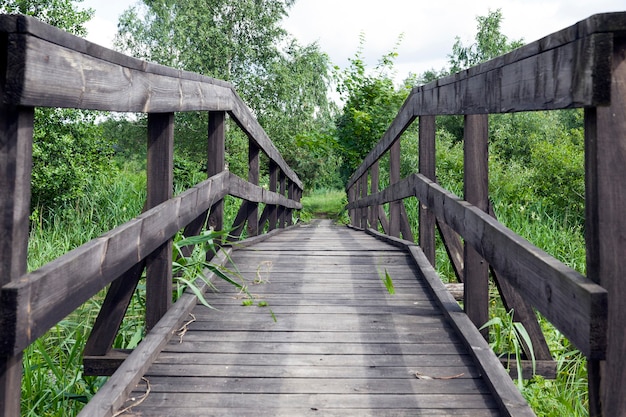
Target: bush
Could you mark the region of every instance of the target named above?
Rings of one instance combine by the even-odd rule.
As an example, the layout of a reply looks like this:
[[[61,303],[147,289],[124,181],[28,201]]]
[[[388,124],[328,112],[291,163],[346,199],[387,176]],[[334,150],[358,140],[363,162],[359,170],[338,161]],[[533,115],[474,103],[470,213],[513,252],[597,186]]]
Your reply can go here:
[[[116,169],[110,162],[113,155],[112,144],[103,139],[102,130],[95,122],[96,114],[66,109],[36,109],[33,145],[32,202],[35,207],[51,208],[73,200],[84,195],[85,188],[93,178],[105,173],[110,173]]]

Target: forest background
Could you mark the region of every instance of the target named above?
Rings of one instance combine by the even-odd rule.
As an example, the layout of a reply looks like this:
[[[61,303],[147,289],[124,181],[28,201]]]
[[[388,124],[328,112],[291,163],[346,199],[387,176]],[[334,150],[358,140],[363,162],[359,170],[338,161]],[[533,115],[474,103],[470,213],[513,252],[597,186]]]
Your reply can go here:
[[[503,16],[499,9],[476,18],[476,34],[468,45],[459,38],[450,47],[447,67],[410,75],[399,84],[395,79],[394,65],[402,38],[370,69],[362,56],[367,40],[365,32],[360,35],[360,45],[343,70],[333,64],[316,43],[302,45],[279,25],[296,0],[146,0],[121,14],[115,41],[117,50],[139,58],[229,81],[249,106],[286,161],[301,178],[309,195],[333,195],[330,190],[342,190],[347,178],[387,129],[411,88],[498,56],[522,45],[522,40],[511,40],[500,31]],[[37,109],[33,151],[32,204],[29,266],[31,270],[139,214],[145,200],[146,115],[78,111],[70,109]],[[582,112],[572,111],[521,113],[490,116],[490,193],[498,218],[510,228],[584,274],[585,256],[583,231],[584,207],[584,168]],[[26,357],[22,402],[25,415],[67,415],[68,404],[76,409],[94,393],[104,380],[80,374],[80,352],[99,302],[95,302],[57,326],[50,334],[34,343]],[[556,382],[537,377],[520,383],[520,388],[539,415],[586,415],[586,375],[584,358],[548,323],[540,317],[559,367]],[[178,113],[175,127],[175,189],[180,191],[205,178],[207,113]],[[94,11],[82,8],[77,0],[6,0],[0,3],[0,13],[25,13],[82,37]],[[439,183],[462,196],[463,160],[463,118],[454,116],[437,118],[437,172]],[[232,125],[227,130],[226,158],[229,171],[247,177],[247,137]],[[402,137],[402,176],[417,171],[417,130],[411,127]],[[116,342],[118,347],[131,348],[141,339],[141,294],[137,294],[137,321],[130,320]],[[494,296],[493,315],[500,318],[492,330],[495,350],[506,351],[514,341],[501,336],[511,329]],[[445,281],[454,277],[441,250],[437,268]],[[412,223],[417,224],[417,207],[408,207]],[[382,161],[381,186],[388,182],[388,173]],[[267,172],[262,172],[261,184],[268,184]],[[76,360],[75,371],[67,365]]]

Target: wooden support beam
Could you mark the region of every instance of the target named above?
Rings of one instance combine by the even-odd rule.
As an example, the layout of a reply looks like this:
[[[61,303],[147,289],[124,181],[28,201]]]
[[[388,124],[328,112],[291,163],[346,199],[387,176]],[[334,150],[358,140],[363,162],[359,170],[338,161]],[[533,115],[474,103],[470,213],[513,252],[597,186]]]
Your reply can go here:
[[[269,190],[272,192],[276,192],[278,189],[279,167],[276,163],[270,160],[269,167],[269,176],[270,174],[269,183]],[[273,230],[277,228],[278,220],[278,206],[272,204],[269,209],[269,231]]]
[[[287,192],[287,179],[284,173],[280,170],[279,181],[279,192],[282,196],[286,196]],[[284,228],[286,223],[286,210],[284,206],[279,206],[278,215],[278,228]]]
[[[31,189],[32,147],[34,116],[34,109],[9,106],[0,103],[0,189],[2,193],[0,200],[0,269],[0,286],[16,281],[27,271],[27,261]],[[6,353],[0,353],[0,417],[20,416],[21,381],[22,377],[22,352],[7,352],[7,348],[2,350]],[[4,314],[16,314],[13,310],[17,307],[2,297],[0,301],[1,308],[0,322],[5,319]]]
[[[488,115],[467,115],[465,119],[464,148],[464,190],[465,200],[481,210],[487,212],[489,203],[488,188]],[[465,297],[464,308],[469,317],[476,326],[480,327],[489,320],[489,266],[479,253],[470,245],[465,245],[464,264],[464,271]],[[483,337],[488,338],[488,329],[482,329]]]
[[[367,170],[361,178],[360,183],[360,198],[365,198],[368,194],[368,175]],[[369,212],[368,208],[362,208],[359,221],[361,228],[366,229],[368,226],[368,212]]]
[[[248,182],[254,185],[259,185],[259,155],[260,149],[254,142],[250,141],[249,143],[248,162]],[[250,237],[258,235],[259,231],[258,207],[258,203],[250,203],[248,208],[247,225],[247,236]]]
[[[371,166],[370,170],[371,186],[370,185],[371,194],[376,194],[379,189],[379,162],[377,161]],[[371,228],[378,231],[378,226],[379,222],[378,219],[379,205],[374,205],[369,207],[369,223]]]
[[[435,146],[436,120],[435,116],[421,116],[419,119],[419,172],[426,177],[436,182],[436,150]],[[427,258],[434,267],[435,263],[435,216],[425,205],[419,202],[419,230],[418,234],[419,238],[419,245]]]
[[[209,178],[225,170],[225,112],[209,112],[208,131],[207,162],[207,175]],[[211,207],[208,222],[208,226],[214,230],[223,230],[224,204],[223,200],[219,200]]]
[[[400,140],[398,140],[391,146],[389,155],[390,163],[390,185],[400,182]],[[389,234],[393,237],[400,237],[401,227],[401,210],[400,201],[394,201],[389,202],[389,210],[390,214],[389,225]]]
[[[146,204],[148,210],[170,199],[173,193],[173,154],[174,132],[174,113],[149,113],[148,121],[147,199]],[[147,332],[154,326],[171,306],[172,294],[172,238],[168,240],[146,258],[146,326]]]
[[[591,334],[592,338],[607,338],[606,363],[595,360],[588,361],[590,410],[590,416],[611,416],[626,415],[626,397],[623,392],[626,385],[626,334],[623,329],[626,318],[626,287],[624,279],[624,260],[626,256],[626,218],[624,211],[626,204],[626,36],[614,40],[611,64],[611,105],[586,110],[585,117],[586,211],[587,275],[608,290],[608,318],[606,334]]]

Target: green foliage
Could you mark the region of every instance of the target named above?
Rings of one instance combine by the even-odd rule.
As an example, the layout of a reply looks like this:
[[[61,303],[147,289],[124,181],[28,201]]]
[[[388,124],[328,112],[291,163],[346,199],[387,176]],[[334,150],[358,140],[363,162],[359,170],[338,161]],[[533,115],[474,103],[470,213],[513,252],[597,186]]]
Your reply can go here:
[[[502,356],[506,356],[509,363],[514,361],[516,365],[517,375],[517,384],[519,389],[523,390],[524,384],[521,358],[526,349],[523,347],[528,347],[528,352],[530,352],[534,375],[535,371],[535,360],[532,342],[528,333],[521,323],[513,321],[513,312],[512,310],[502,316],[493,317],[479,329],[490,328],[491,338],[490,347],[498,354]]]
[[[306,221],[312,218],[328,218],[345,223],[348,223],[346,207],[347,203],[347,197],[345,191],[340,189],[330,189],[318,188],[302,197],[303,210],[301,212],[302,219]]]
[[[448,56],[450,67],[450,73],[454,73],[467,68],[496,57],[523,45],[523,40],[509,41],[507,37],[501,33],[500,28],[502,20],[502,14],[500,8],[495,11],[489,11],[488,16],[479,16],[476,18],[477,22],[477,31],[474,42],[468,46],[463,45],[460,38],[456,36],[456,41],[452,48],[452,53]]]
[[[50,208],[74,200],[84,195],[86,188],[93,177],[111,173],[114,169],[110,163],[113,152],[112,145],[102,138],[102,131],[94,122],[95,116],[90,113],[67,109],[37,109],[33,138],[32,200],[34,207]]]
[[[351,174],[360,164],[363,159],[383,136],[409,93],[409,89],[404,86],[397,89],[394,84],[392,77],[394,60],[397,56],[395,49],[382,57],[373,75],[367,70],[362,55],[365,39],[361,33],[360,45],[354,58],[350,58],[350,66],[338,75],[338,90],[345,102],[341,113],[336,120],[336,133],[341,152],[342,161],[341,176],[344,181],[348,179]]]
[[[161,0],[144,2],[127,10],[120,18],[116,44],[123,50],[137,57],[233,82],[238,93],[253,110],[257,118],[288,163],[293,164],[298,175],[314,174],[308,166],[298,167],[296,161],[311,159],[293,144],[297,137],[307,137],[314,132],[325,129],[331,123],[333,106],[326,96],[330,79],[328,57],[320,51],[317,44],[302,46],[288,36],[279,24],[294,0],[249,0],[234,2],[223,0],[189,0],[181,1]],[[199,161],[204,160],[206,153],[206,114],[176,114],[176,148],[184,158]],[[246,145],[243,135],[229,131],[228,135],[233,145],[227,145],[227,156],[230,169],[235,172],[247,164]],[[313,175],[312,182],[320,181]]]
[[[91,19],[94,13],[93,9],[81,10],[77,8],[77,3],[81,3],[83,0],[4,0],[0,6],[0,13],[18,13],[32,16],[49,24],[69,32],[78,36],[85,36],[87,32],[84,24]]]

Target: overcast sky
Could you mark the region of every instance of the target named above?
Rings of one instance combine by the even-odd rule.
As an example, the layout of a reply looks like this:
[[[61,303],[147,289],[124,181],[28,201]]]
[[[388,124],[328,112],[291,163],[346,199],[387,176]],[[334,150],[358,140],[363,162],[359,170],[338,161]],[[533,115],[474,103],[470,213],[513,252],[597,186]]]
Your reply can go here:
[[[373,67],[384,54],[392,50],[401,34],[403,39],[398,50],[399,55],[395,64],[400,79],[410,72],[420,74],[429,69],[440,69],[447,65],[447,57],[458,35],[465,45],[471,42],[476,31],[476,16],[486,16],[490,10],[501,9],[503,14],[502,33],[512,40],[522,39],[527,43],[569,26],[594,14],[615,11],[626,11],[626,2],[621,0],[430,0],[297,0],[283,26],[302,44],[318,42],[322,51],[326,52],[334,64],[344,67],[350,57],[354,56],[359,43],[359,33],[364,33],[366,39],[364,57],[369,67]],[[85,0],[81,5],[95,9],[95,18],[87,25],[89,32],[88,39],[104,46],[111,46],[111,41],[116,31],[118,17],[126,9],[137,2],[134,0]]]

